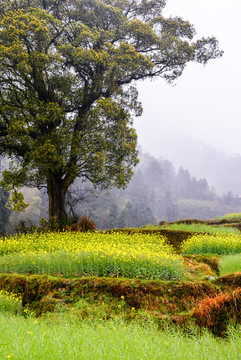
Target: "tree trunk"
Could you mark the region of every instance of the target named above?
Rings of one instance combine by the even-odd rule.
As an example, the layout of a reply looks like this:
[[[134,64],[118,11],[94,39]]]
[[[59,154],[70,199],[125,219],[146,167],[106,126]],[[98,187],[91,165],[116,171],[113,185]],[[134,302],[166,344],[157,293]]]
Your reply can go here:
[[[49,219],[53,218],[58,222],[64,221],[67,217],[65,202],[66,198],[66,193],[68,188],[64,185],[62,181],[57,182],[55,181],[50,181],[47,185],[47,190],[49,198]]]

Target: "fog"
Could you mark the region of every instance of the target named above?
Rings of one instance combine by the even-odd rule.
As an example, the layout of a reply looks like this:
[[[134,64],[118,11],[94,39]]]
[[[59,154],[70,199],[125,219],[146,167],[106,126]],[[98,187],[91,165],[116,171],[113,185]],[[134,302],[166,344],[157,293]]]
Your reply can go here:
[[[168,0],[164,15],[180,16],[194,25],[197,31],[197,38],[214,36],[219,40],[220,48],[225,51],[222,58],[210,61],[205,67],[199,64],[188,64],[182,76],[176,81],[175,86],[171,86],[161,79],[153,81],[144,81],[138,84],[139,98],[144,107],[143,115],[135,121],[135,127],[137,131],[139,143],[144,151],[152,154],[157,157],[163,157],[171,160],[176,167],[182,165],[188,168],[194,176],[205,177],[220,191],[225,191],[229,184],[223,187],[219,186],[218,179],[214,180],[210,174],[210,162],[205,169],[201,148],[208,149],[212,152],[218,152],[227,158],[241,153],[241,143],[240,139],[241,127],[241,110],[240,93],[241,73],[240,60],[241,56],[240,25],[241,4],[240,0],[231,0],[227,2],[223,0]],[[237,186],[235,191],[241,194],[241,178],[240,183],[240,192]],[[230,179],[236,176],[235,173],[230,175]]]

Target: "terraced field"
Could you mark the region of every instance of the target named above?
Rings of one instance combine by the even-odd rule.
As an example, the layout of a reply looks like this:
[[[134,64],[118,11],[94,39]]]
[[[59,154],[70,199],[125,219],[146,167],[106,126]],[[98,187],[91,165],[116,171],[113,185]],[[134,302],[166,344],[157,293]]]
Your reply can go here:
[[[220,358],[237,358],[235,352],[241,345],[238,332],[231,327],[241,323],[241,276],[239,262],[241,251],[241,237],[238,232],[189,233],[175,248],[175,241],[170,241],[170,230],[166,236],[157,231],[140,230],[130,231],[115,231],[103,233],[97,231],[88,233],[54,232],[38,233],[0,238],[0,306],[2,317],[0,321],[5,322],[7,317],[12,327],[10,331],[13,337],[19,337],[17,327],[23,327],[29,347],[25,354],[20,355],[21,339],[18,350],[14,350],[11,344],[1,340],[0,354],[2,358],[11,358],[21,359],[27,356],[27,351],[35,353],[33,359],[40,359],[41,347],[36,342],[37,326],[42,344],[46,345],[46,358],[61,359],[61,351],[69,359],[75,359],[80,351],[78,340],[84,343],[83,334],[89,333],[91,340],[97,342],[93,330],[101,337],[105,331],[109,334],[112,347],[105,353],[107,345],[102,338],[103,353],[82,353],[83,359],[93,356],[97,359],[121,359],[120,348],[120,340],[123,336],[123,328],[128,332],[138,333],[140,337],[145,337],[147,329],[155,344],[163,345],[158,352],[156,347],[148,350],[171,359],[175,352],[175,342],[179,344],[180,359],[192,356],[185,350],[187,338],[185,334],[194,334],[188,346],[203,346],[202,339],[215,348],[215,354]],[[137,337],[133,341],[139,349],[138,357],[128,351],[130,337],[125,339],[126,353],[125,358],[145,359],[149,351],[140,347],[141,340]],[[230,338],[229,344],[219,348],[213,336]],[[71,348],[65,344],[66,331],[72,332],[71,339],[75,338]],[[58,352],[53,356],[53,338],[59,338]],[[46,331],[53,335],[49,342],[45,336]],[[117,331],[117,338],[112,340],[113,328]],[[168,332],[172,340],[168,342],[164,334]],[[115,351],[112,344],[115,340],[119,343]],[[205,359],[212,359],[207,351]],[[230,269],[230,264],[236,262],[236,266]],[[179,331],[180,327],[185,330],[181,335]],[[203,335],[198,341],[200,329]],[[73,332],[79,336],[77,341]],[[166,342],[168,346],[164,352]],[[55,329],[53,334],[51,328]]]

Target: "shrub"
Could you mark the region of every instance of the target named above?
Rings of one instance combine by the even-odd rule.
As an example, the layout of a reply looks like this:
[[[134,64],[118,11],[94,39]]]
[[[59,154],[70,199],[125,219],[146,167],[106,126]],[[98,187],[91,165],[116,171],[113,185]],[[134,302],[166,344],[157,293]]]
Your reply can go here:
[[[48,221],[44,218],[40,219],[39,225],[33,225],[32,221],[28,219],[24,220],[21,220],[15,229],[17,233],[22,233],[24,234],[37,232],[39,233],[53,231],[57,232],[66,230],[75,232],[78,231],[88,231],[95,230],[96,226],[94,222],[88,216],[83,216],[78,219],[74,217],[67,217],[64,221],[59,222],[54,218],[50,218]]]
[[[31,219],[27,218],[26,220],[21,220],[16,226],[14,230],[18,233],[22,233],[25,234],[30,233],[34,233],[37,229],[37,225],[34,225]]]
[[[64,230],[70,231],[73,232],[78,232],[82,231],[82,230],[81,226],[77,223],[74,223],[70,225],[65,225]]]
[[[93,220],[92,220],[87,216],[81,216],[80,218],[79,216],[78,223],[82,231],[86,232],[88,231],[92,231],[96,230],[96,225]]]
[[[227,327],[231,320],[237,323],[241,323],[241,289],[237,289],[239,290],[234,291],[231,295],[226,293],[222,293],[213,298],[208,297],[201,302],[193,311],[191,317],[195,319],[196,323],[201,327],[205,327],[212,331],[213,335],[224,336],[227,332]]]

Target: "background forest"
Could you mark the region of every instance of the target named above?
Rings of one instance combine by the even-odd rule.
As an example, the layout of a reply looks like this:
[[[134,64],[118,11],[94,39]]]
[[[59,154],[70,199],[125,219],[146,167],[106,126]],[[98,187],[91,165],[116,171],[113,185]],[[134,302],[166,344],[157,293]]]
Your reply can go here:
[[[217,195],[214,187],[210,186],[205,178],[199,179],[192,176],[188,170],[181,167],[176,171],[171,161],[140,152],[140,161],[135,170],[133,178],[125,189],[112,189],[105,191],[94,189],[91,183],[83,183],[78,179],[71,188],[67,196],[67,204],[69,215],[73,216],[86,215],[93,219],[99,229],[138,227],[150,224],[156,224],[163,220],[170,221],[187,218],[209,219],[229,213],[241,211],[241,198],[230,191],[222,195]],[[13,232],[16,225],[22,220],[30,219],[35,224],[43,217],[48,218],[48,200],[46,190],[24,188],[25,202],[31,204],[24,212],[11,214],[5,207],[8,197],[6,192],[1,188],[0,197],[1,216],[0,220],[1,232]],[[6,163],[2,163],[2,167],[7,167]]]

